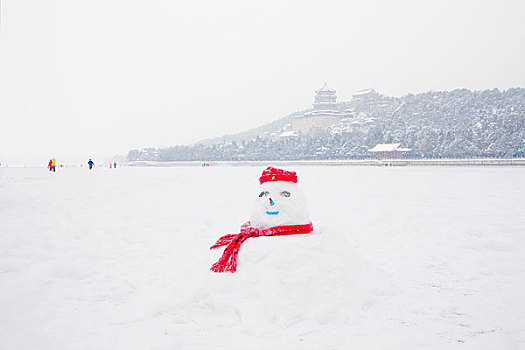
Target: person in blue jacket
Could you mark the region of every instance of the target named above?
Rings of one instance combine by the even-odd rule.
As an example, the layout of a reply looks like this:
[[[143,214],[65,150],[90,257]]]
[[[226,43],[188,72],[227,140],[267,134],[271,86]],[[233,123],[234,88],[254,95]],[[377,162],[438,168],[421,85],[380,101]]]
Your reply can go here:
[[[90,171],[94,165],[94,162],[90,159],[89,159],[88,164]]]

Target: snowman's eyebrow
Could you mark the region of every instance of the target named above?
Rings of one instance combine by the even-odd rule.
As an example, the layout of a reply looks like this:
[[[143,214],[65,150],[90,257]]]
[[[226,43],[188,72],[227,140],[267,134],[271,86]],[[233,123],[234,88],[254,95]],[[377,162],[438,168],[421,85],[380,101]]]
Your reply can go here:
[[[267,191],[262,191],[259,195],[259,197],[262,197],[269,194],[269,192]]]

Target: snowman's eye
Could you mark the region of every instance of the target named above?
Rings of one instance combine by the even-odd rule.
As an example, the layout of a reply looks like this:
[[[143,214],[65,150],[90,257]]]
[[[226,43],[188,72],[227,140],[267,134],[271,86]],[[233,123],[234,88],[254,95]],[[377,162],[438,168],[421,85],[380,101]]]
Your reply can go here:
[[[290,192],[286,191],[282,191],[284,192],[281,192],[281,196],[288,197],[290,197]]]
[[[259,196],[260,197],[262,197],[267,195],[270,193],[268,191],[264,191],[260,193]]]

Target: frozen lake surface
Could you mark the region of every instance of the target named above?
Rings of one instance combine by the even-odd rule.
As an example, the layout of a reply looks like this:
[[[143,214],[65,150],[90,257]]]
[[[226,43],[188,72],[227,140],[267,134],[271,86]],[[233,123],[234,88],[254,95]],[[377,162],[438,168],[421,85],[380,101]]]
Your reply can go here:
[[[430,167],[322,167],[305,166],[286,169],[298,171],[299,182],[307,198],[315,231],[310,235],[250,238],[241,247],[237,273],[215,274],[208,270],[223,252],[208,249],[222,234],[233,233],[247,220],[263,167],[97,168],[91,172],[84,168],[59,168],[55,174],[40,168],[0,168],[0,348],[5,349],[416,349],[525,349],[525,168],[486,167],[464,168]]]

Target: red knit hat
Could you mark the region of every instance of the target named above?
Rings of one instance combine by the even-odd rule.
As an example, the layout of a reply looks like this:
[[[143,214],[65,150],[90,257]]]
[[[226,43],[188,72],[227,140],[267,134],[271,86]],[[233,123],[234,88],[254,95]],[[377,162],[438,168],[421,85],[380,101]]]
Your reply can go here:
[[[296,183],[298,182],[296,172],[292,171],[288,171],[271,167],[268,168],[264,170],[260,178],[260,184],[263,184],[264,182],[277,181],[288,181]]]

